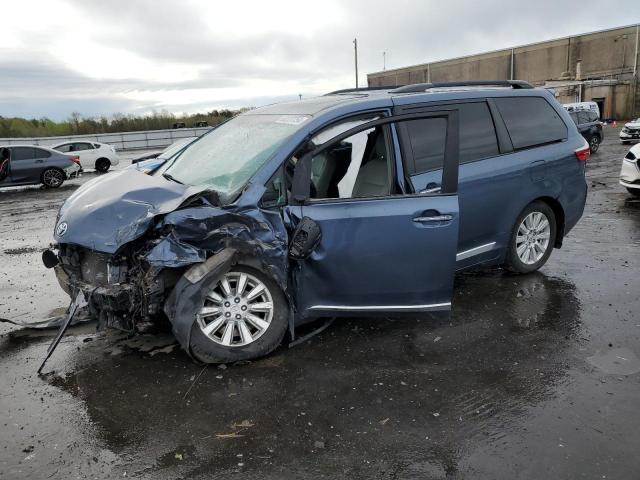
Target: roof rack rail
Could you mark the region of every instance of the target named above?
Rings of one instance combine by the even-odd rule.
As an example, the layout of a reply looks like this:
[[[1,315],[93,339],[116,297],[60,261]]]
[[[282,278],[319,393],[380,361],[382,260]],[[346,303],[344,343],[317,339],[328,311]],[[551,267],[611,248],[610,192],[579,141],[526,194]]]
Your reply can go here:
[[[439,88],[460,87],[471,87],[488,86],[492,87],[496,86],[501,87],[506,87],[516,89],[530,89],[535,88],[527,82],[519,80],[478,80],[476,81],[446,82],[425,83],[409,85],[397,88],[391,91],[390,93],[414,93],[423,92],[429,89]]]
[[[334,91],[324,94],[324,96],[330,95],[350,93],[366,92],[370,91],[385,90],[390,91],[399,88],[398,86],[378,86],[376,87],[365,87],[355,88],[343,89]],[[405,86],[400,86],[403,87]]]

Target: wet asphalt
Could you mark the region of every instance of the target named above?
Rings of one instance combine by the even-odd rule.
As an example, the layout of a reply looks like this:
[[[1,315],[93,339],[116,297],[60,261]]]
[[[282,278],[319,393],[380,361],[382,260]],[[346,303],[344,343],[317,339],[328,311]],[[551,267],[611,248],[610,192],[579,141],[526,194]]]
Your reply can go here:
[[[168,333],[130,338],[114,331],[96,335],[94,324],[72,327],[40,378],[35,372],[55,331],[35,331],[0,323],[0,478],[215,478],[298,479],[302,478],[459,479],[627,479],[640,478],[640,294],[640,203],[617,184],[621,160],[628,148],[617,143],[617,132],[607,126],[605,143],[588,164],[589,195],[584,217],[539,273],[515,277],[498,270],[457,275],[452,316],[340,319],[321,334],[294,348],[281,348],[266,359],[224,368],[196,366],[175,344]],[[0,192],[0,318],[35,321],[62,313],[69,302],[50,272],[41,267],[40,252],[50,241],[57,208],[76,187],[95,174],[89,174],[56,190],[28,188]]]

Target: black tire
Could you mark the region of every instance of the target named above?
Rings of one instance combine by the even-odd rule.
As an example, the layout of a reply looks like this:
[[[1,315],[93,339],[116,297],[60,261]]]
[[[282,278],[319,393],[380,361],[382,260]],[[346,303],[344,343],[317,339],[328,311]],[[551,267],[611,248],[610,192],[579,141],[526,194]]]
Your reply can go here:
[[[627,188],[627,191],[631,194],[635,196],[640,196],[640,188]]]
[[[41,182],[45,187],[50,188],[59,188],[64,182],[66,178],[65,174],[60,168],[51,167],[44,170],[41,176]]]
[[[99,158],[95,163],[95,170],[101,173],[104,173],[108,171],[111,165],[111,163],[109,159],[105,158]]]
[[[510,239],[506,257],[505,268],[514,273],[523,274],[535,271],[542,267],[548,259],[554,247],[557,233],[556,217],[553,211],[549,205],[542,201],[534,201],[525,208],[518,217],[514,225]],[[538,260],[533,263],[525,263],[518,254],[517,249],[517,241],[518,231],[525,218],[535,212],[540,213],[544,215],[549,223],[549,237],[547,245],[543,255]]]
[[[247,273],[262,282],[269,292],[274,306],[272,319],[264,333],[251,343],[241,346],[225,346],[215,342],[202,331],[197,320],[193,323],[190,343],[191,351],[195,358],[205,363],[228,363],[253,359],[267,355],[281,344],[288,326],[288,307],[284,294],[275,281],[260,271],[252,268],[238,265],[232,268],[230,272]],[[203,288],[214,288],[214,284],[205,280]]]
[[[592,154],[597,152],[601,141],[599,136],[595,135],[594,135],[590,137],[588,142],[589,144],[590,151]]]

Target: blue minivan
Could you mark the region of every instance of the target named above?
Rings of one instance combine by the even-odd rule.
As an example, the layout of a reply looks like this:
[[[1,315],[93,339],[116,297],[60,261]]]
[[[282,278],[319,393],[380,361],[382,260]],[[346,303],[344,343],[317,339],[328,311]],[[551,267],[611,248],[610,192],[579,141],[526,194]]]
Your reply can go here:
[[[413,85],[397,88],[342,91],[310,99],[266,106],[241,114],[195,141],[150,176],[131,169],[96,178],[77,190],[60,209],[54,233],[54,249],[45,253],[47,267],[54,267],[62,287],[76,300],[80,295],[102,325],[135,330],[167,318],[179,343],[194,357],[205,362],[230,362],[268,354],[299,326],[320,317],[396,312],[424,312],[450,310],[455,272],[473,267],[501,265],[513,272],[525,274],[540,269],[582,215],[586,198],[585,164],[590,149],[566,111],[549,92],[517,80]]]

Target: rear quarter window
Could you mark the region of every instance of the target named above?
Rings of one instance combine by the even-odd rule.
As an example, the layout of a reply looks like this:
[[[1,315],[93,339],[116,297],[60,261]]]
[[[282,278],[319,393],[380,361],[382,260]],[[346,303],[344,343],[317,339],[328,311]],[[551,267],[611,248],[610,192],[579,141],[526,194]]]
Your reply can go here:
[[[538,146],[564,140],[567,136],[567,127],[553,107],[543,97],[506,97],[493,99],[504,121],[515,150]]]

